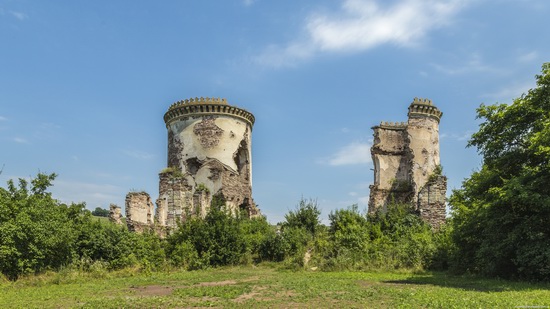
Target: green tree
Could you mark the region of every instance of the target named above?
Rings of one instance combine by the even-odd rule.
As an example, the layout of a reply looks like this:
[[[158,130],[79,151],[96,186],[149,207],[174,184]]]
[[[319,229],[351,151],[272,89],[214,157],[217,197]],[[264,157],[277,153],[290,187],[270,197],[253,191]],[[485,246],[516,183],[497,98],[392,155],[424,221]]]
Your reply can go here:
[[[109,210],[101,208],[102,207],[97,207],[90,213],[94,216],[104,217],[108,217],[110,212]]]
[[[332,212],[329,215],[330,226],[329,231],[331,238],[336,248],[343,248],[351,250],[356,250],[363,251],[366,249],[369,238],[369,233],[367,225],[368,225],[366,216],[361,214],[358,209],[358,205],[355,204],[347,209],[339,209]]]
[[[50,268],[55,269],[70,263],[76,254],[75,241],[76,235],[75,226],[85,205],[81,204],[68,206],[57,202],[47,190],[56,176],[55,174],[40,174],[29,183],[24,179],[20,179],[17,187],[12,180],[8,180],[8,189],[0,188],[0,271],[10,279],[15,280],[22,274],[40,272]]]
[[[301,199],[297,208],[293,211],[289,211],[285,216],[285,220],[282,224],[283,229],[294,228],[303,228],[310,234],[315,237],[318,232],[321,225],[319,218],[321,212],[315,200],[307,200]]]
[[[542,280],[550,280],[550,210],[550,62],[542,65],[542,74],[536,76],[538,85],[509,104],[481,105],[477,110],[478,118],[483,119],[478,132],[473,134],[468,146],[476,146],[483,159],[482,167],[463,182],[462,188],[453,192],[450,201],[453,212],[453,240],[456,246],[456,252],[453,264],[456,270],[474,272],[494,276]]]

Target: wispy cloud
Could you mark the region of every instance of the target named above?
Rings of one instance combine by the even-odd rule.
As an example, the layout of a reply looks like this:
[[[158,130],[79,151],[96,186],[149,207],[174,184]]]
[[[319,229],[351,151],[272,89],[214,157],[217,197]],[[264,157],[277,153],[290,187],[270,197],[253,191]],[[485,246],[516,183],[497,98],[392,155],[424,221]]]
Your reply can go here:
[[[156,155],[145,152],[137,150],[124,150],[123,153],[128,156],[138,159],[143,160],[148,160],[154,158],[155,156]]]
[[[338,151],[327,159],[320,160],[320,163],[322,163],[334,166],[350,165],[363,164],[367,164],[371,162],[371,158],[370,149],[371,145],[367,143],[355,142],[345,146]]]
[[[9,11],[9,14],[16,18],[17,19],[21,21],[25,20],[29,18],[27,14],[21,12],[13,11]]]
[[[75,203],[86,202],[88,206],[94,208],[98,206],[107,206],[111,203],[120,200],[122,195],[124,197],[124,190],[120,187],[108,184],[100,184],[84,182],[80,182],[72,180],[56,180],[52,189],[52,193],[62,202],[66,203],[77,202]]]
[[[29,141],[23,138],[19,137],[15,137],[14,136],[13,141],[20,144],[29,144]]]
[[[502,73],[504,71],[500,68],[496,68],[491,66],[486,63],[481,55],[477,53],[474,53],[469,56],[469,59],[458,65],[451,66],[432,63],[431,66],[435,68],[438,71],[448,75],[457,75],[474,73],[485,72],[498,72]]]
[[[432,30],[448,25],[452,19],[469,1],[465,0],[401,0],[389,5],[382,5],[383,1],[367,0],[345,0],[342,4],[339,11],[335,13],[313,13],[307,18],[303,31],[303,38],[282,46],[274,45],[270,46],[259,56],[255,59],[258,63],[275,67],[290,66],[312,57],[318,53],[331,53],[358,52],[368,50],[384,44],[393,44],[401,46],[412,46],[427,35]]]
[[[8,119],[6,117],[0,116],[0,121],[7,121]]]
[[[256,2],[256,0],[243,0],[243,4],[246,6],[250,6]]]
[[[475,131],[473,130],[467,130],[467,131],[460,133],[442,133],[440,134],[440,138],[441,140],[446,139],[452,139],[458,141],[465,141],[470,139],[472,135]]]
[[[532,52],[525,53],[519,56],[518,60],[523,63],[530,62],[534,61],[534,60],[538,59],[539,55],[540,54],[536,51],[530,51]]]
[[[529,81],[525,82],[518,82],[499,89],[494,92],[486,93],[480,97],[489,99],[503,103],[511,103],[515,98],[519,98],[523,94],[527,94],[528,90],[535,87],[535,81]]]

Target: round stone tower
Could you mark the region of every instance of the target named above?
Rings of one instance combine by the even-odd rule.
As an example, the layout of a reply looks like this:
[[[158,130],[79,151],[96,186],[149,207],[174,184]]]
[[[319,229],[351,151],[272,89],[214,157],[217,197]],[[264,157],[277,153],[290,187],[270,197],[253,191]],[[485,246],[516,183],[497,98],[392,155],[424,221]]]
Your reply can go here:
[[[433,105],[431,100],[415,98],[408,108],[408,122],[407,127],[409,154],[411,167],[409,172],[411,183],[415,192],[421,189],[428,181],[431,175],[440,167],[439,140],[439,124],[442,113],[437,107]]]
[[[190,215],[206,216],[213,198],[218,197],[224,199],[226,209],[235,214],[243,210],[251,217],[259,215],[259,211],[253,201],[252,194],[251,134],[255,118],[251,113],[243,109],[229,105],[225,99],[200,97],[177,102],[171,105],[164,117],[168,133],[168,153],[167,168],[160,173],[159,196],[157,203],[157,217],[161,225],[174,226],[178,220],[183,220]]]

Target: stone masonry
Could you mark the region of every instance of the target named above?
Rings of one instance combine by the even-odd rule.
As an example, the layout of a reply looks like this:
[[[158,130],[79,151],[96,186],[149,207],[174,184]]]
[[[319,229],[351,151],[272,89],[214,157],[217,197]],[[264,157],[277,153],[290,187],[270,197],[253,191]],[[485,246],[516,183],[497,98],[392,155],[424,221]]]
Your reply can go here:
[[[125,201],[126,215],[126,222],[129,230],[136,232],[142,232],[154,224],[154,205],[148,193],[144,192],[131,192],[127,194]]]
[[[442,113],[430,100],[415,98],[409,107],[407,122],[396,123],[392,122],[384,122],[372,128],[374,132],[374,140],[371,152],[374,165],[374,184],[370,186],[369,213],[373,213],[379,210],[385,211],[390,203],[410,203],[424,220],[437,227],[445,221],[445,213],[446,177],[441,175],[441,169],[439,151],[439,124]]]

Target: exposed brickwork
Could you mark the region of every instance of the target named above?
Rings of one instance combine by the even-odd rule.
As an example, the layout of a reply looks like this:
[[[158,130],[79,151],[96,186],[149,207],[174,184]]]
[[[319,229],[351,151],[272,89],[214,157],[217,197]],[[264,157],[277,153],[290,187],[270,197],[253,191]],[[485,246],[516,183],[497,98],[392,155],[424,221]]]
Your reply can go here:
[[[434,177],[419,191],[417,204],[420,215],[426,222],[430,223],[433,227],[438,228],[445,221],[446,215],[446,204],[447,178],[444,176],[437,176],[439,177]]]

